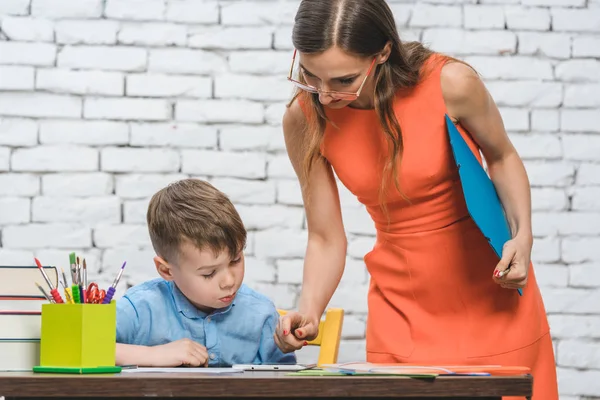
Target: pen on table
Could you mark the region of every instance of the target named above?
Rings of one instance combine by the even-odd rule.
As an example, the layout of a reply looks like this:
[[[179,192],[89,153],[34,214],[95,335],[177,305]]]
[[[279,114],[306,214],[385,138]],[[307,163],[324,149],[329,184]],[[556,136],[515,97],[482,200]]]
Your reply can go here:
[[[36,285],[40,291],[49,302],[54,303],[56,302],[48,295],[48,294],[43,288],[43,287],[36,282],[35,283]]]
[[[58,303],[64,303],[64,302],[58,291],[58,289],[53,286],[44,270],[42,265],[38,259],[34,258],[35,261],[47,284],[50,289],[50,293],[57,304]]]
[[[126,262],[124,262],[118,274],[110,288],[108,289],[104,298],[102,302],[102,304],[109,304],[113,297],[115,292],[116,287],[123,273],[124,269],[126,265]]]

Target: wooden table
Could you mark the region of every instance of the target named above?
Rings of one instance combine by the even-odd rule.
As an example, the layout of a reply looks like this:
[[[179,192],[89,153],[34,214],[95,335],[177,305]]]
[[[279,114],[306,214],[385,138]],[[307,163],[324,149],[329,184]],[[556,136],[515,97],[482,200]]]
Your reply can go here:
[[[6,396],[8,400],[34,398],[73,398],[88,399],[92,397],[149,398],[155,399],[168,398],[218,398],[273,397],[288,398],[292,397],[319,398],[377,397],[426,400],[427,399],[500,400],[502,396],[532,396],[532,376],[491,377],[439,377],[435,379],[416,379],[389,376],[357,377],[333,376],[288,376],[283,372],[266,372],[262,371],[222,375],[203,375],[195,373],[127,373],[103,375],[81,375],[14,373],[0,373],[0,396]]]

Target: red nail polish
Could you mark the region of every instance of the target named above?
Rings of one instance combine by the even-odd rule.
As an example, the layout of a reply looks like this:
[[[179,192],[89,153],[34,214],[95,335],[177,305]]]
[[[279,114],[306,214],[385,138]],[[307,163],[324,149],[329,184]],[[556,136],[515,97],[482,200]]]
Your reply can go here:
[[[288,335],[288,331],[286,330],[284,330],[283,333],[284,335]]]
[[[304,341],[303,345],[306,346],[308,345],[308,342],[306,341]]]
[[[299,330],[295,331],[300,335],[302,335],[302,332]]]

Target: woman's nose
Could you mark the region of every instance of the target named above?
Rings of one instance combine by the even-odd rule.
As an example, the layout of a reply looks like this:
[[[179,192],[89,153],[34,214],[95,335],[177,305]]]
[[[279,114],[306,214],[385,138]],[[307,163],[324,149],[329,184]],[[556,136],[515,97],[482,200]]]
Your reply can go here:
[[[319,100],[321,104],[326,105],[327,105],[333,101],[333,98],[329,95],[320,93],[319,96]]]

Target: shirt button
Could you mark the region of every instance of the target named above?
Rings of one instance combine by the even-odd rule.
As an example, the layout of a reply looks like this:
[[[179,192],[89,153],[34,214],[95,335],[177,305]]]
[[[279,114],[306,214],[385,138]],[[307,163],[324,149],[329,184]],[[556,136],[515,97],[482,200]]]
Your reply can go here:
[[[213,353],[210,354],[210,359],[214,360],[215,358],[215,354]]]
[[[206,321],[208,324],[211,320],[211,318],[209,317],[208,318],[207,316]]]

